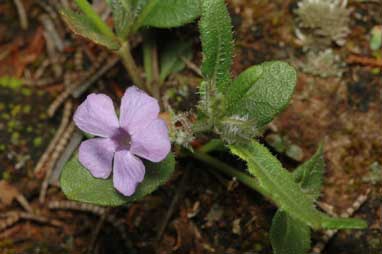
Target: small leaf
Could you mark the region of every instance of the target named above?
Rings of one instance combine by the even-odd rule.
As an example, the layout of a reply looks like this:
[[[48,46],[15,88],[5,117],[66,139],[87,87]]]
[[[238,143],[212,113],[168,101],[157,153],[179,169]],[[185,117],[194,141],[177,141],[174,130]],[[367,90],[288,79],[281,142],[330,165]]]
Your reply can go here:
[[[90,40],[98,44],[106,47],[112,50],[117,50],[120,48],[120,44],[117,39],[113,37],[109,37],[101,33],[101,32],[91,21],[88,17],[74,12],[70,10],[66,9],[61,11],[61,14],[63,18],[73,32]]]
[[[103,206],[117,206],[136,201],[144,197],[152,192],[167,181],[171,176],[175,167],[175,162],[173,154],[171,152],[167,157],[167,158],[159,163],[153,163],[145,161],[146,173],[143,183],[140,183],[134,195],[130,197],[126,197],[118,193],[113,186],[113,183],[111,178],[105,180],[94,178],[87,169],[82,166],[78,160],[77,156],[74,156],[64,167],[60,179],[61,188],[66,196],[70,199],[82,202],[90,203]]]
[[[364,228],[368,225],[363,220],[357,219],[352,219],[332,218],[315,209],[312,199],[306,195],[295,181],[294,176],[282,167],[281,163],[262,145],[255,141],[245,145],[230,145],[231,152],[247,162],[249,172],[257,178],[260,188],[265,190],[263,194],[269,198],[281,209],[294,219],[303,222],[314,229],[334,229],[353,228],[357,229]]]
[[[325,168],[325,163],[323,153],[323,147],[321,144],[316,152],[309,160],[305,162],[296,169],[293,173],[295,180],[300,186],[306,195],[312,198],[312,200],[316,200],[319,197],[322,186],[324,170]]]
[[[370,48],[375,51],[379,50],[382,46],[382,26],[374,26],[371,31],[370,43]]]
[[[258,126],[256,127],[260,128],[272,121],[274,117],[286,108],[293,94],[297,78],[295,69],[286,63],[278,61],[273,61],[269,62],[266,62],[260,65],[253,66],[243,72],[237,77],[229,88],[226,93],[227,115],[233,115],[246,116],[250,119],[254,119]]]
[[[208,81],[214,84],[220,92],[223,92],[231,81],[230,68],[231,70],[233,51],[233,41],[231,20],[226,6],[224,0],[204,0],[202,3],[202,14],[200,22],[200,29],[203,53],[202,73]]]
[[[197,18],[200,14],[200,0],[150,0],[145,6],[139,16],[137,22],[135,31],[142,26],[150,26],[160,28],[168,28],[177,27],[191,22]]]
[[[107,2],[111,9],[113,14],[114,24],[115,30],[117,34],[120,38],[124,38],[126,37],[133,22],[133,16],[132,18],[131,8],[129,4],[129,1],[125,0],[107,0]]]
[[[284,212],[285,211],[278,210],[273,218],[271,227],[270,232],[270,238],[274,254],[306,254],[310,247],[310,228],[305,224],[299,221],[294,219]]]
[[[132,12],[134,20],[140,13],[141,13],[144,7],[145,6],[146,6],[149,0],[123,0],[129,2],[129,4],[131,7]]]
[[[88,1],[89,0],[74,0],[74,1],[78,7],[86,17],[93,26],[96,27],[99,32],[107,37],[112,38],[114,35],[112,31],[108,26],[94,10],[92,6]]]
[[[168,43],[165,48],[161,51],[160,62],[160,81],[164,81],[169,74],[181,71],[185,66],[185,62],[181,59],[184,58],[188,60],[192,57],[191,44],[190,42],[180,41]]]

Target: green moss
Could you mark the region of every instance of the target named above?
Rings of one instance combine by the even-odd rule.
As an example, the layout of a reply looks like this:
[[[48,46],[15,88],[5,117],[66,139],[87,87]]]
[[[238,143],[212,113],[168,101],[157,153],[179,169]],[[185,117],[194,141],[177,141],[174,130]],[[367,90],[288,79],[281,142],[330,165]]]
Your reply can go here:
[[[5,170],[2,174],[2,179],[6,181],[9,181],[11,179],[11,175],[10,172],[6,171]]]
[[[42,142],[42,137],[37,137],[33,139],[33,144],[36,148],[37,147],[41,146]]]
[[[11,113],[11,115],[14,116],[16,116],[20,113],[21,109],[21,105],[16,105],[12,108]]]
[[[29,105],[24,105],[23,110],[22,108],[23,113],[28,114],[31,112],[31,106]]]
[[[14,144],[18,144],[19,142],[20,134],[17,132],[13,132],[11,136],[11,142]]]
[[[32,94],[32,90],[28,88],[23,88],[22,87],[21,92],[24,96],[30,96]]]
[[[4,76],[0,77],[0,86],[3,87],[14,89],[18,89],[22,84],[22,80],[15,77],[7,76]]]

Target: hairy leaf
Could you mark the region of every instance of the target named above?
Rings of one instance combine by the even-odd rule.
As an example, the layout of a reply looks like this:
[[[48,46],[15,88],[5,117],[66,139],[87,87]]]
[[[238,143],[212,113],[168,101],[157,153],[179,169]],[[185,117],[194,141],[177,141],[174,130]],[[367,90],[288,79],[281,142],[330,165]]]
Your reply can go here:
[[[125,0],[107,0],[107,2],[112,10],[114,22],[115,31],[119,37],[124,38],[126,37],[129,31],[129,29],[132,24],[133,20],[130,6],[129,1]]]
[[[275,254],[305,254],[310,248],[310,229],[306,224],[294,219],[285,212],[279,209],[273,218],[270,233],[270,237],[273,249]],[[322,186],[323,174],[325,165],[323,155],[323,147],[321,144],[316,153],[307,161],[298,167],[293,173],[294,179],[298,183],[305,194],[314,200],[318,198]]]
[[[331,218],[315,209],[312,199],[306,196],[294,179],[293,175],[283,168],[280,162],[262,145],[255,141],[245,145],[231,145],[230,148],[233,153],[247,162],[249,172],[257,178],[260,188],[265,190],[263,194],[272,200],[278,207],[286,212],[293,218],[301,221],[314,229],[327,228],[325,229],[358,228],[365,228],[367,225],[363,220],[353,219]]]
[[[316,200],[319,197],[322,186],[324,170],[325,168],[325,163],[323,153],[323,147],[321,144],[316,152],[309,160],[305,162],[296,169],[293,173],[295,180],[300,186],[306,195],[312,198],[312,200]]]
[[[165,80],[167,76],[173,73],[181,71],[185,66],[185,62],[181,59],[184,58],[188,60],[192,57],[191,44],[190,42],[180,41],[168,43],[165,48],[161,51],[160,62],[160,80],[163,81]]]
[[[140,183],[135,193],[130,197],[126,197],[118,193],[113,186],[113,183],[111,178],[105,180],[94,178],[87,169],[82,166],[78,160],[77,156],[74,156],[64,167],[60,179],[61,188],[66,196],[70,199],[82,202],[105,206],[117,206],[136,201],[151,193],[161,185],[165,183],[169,179],[173,172],[175,167],[175,162],[173,154],[170,153],[167,158],[159,163],[153,163],[145,161],[146,173],[143,183]]]
[[[144,7],[150,1],[148,0],[125,0],[123,1],[128,1],[131,7],[131,8],[133,15],[134,20],[142,11]]]
[[[291,217],[286,213],[284,211],[278,210],[273,218],[271,227],[270,232],[270,238],[274,254],[306,254],[310,247],[310,228],[305,224],[298,220],[296,220]]]
[[[114,35],[112,31],[96,12],[94,10],[91,4],[86,0],[74,0],[79,9],[80,9],[89,22],[95,27],[96,27],[99,32],[107,37],[113,37]]]
[[[231,81],[230,68],[231,70],[233,51],[233,41],[231,20],[226,6],[224,0],[204,0],[202,3],[202,14],[200,22],[200,29],[203,54],[202,72],[207,80],[215,85],[219,91],[224,93],[224,91],[228,86]]]
[[[168,28],[177,27],[193,21],[200,15],[200,0],[150,0],[144,7],[139,16],[137,22],[135,26],[135,30],[139,29],[142,26],[150,26],[160,28]]]
[[[77,13],[70,10],[62,10],[61,12],[62,16],[69,27],[73,32],[90,40],[98,44],[106,47],[112,50],[117,50],[120,48],[120,44],[118,40],[114,36],[112,37],[107,36],[101,33],[97,26],[94,25],[88,17]]]
[[[250,119],[254,119],[259,129],[269,122],[287,106],[293,94],[297,79],[295,69],[286,63],[278,61],[271,61],[259,65],[253,66],[244,71],[237,77],[229,88],[226,93],[227,115],[234,115],[245,116]]]

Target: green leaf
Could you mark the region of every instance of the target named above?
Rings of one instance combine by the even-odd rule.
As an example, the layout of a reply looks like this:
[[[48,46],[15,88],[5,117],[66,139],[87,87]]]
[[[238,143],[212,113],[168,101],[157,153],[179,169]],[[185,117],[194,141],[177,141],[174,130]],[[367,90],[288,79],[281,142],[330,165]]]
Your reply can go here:
[[[371,49],[374,51],[375,51],[379,50],[382,46],[382,27],[381,25],[379,26],[374,26],[371,31],[370,40],[369,44]]]
[[[266,190],[262,193],[272,200],[279,208],[283,210],[294,219],[303,222],[314,229],[319,229],[323,228],[330,229],[357,228],[364,228],[368,225],[362,220],[356,219],[343,219],[331,218],[315,209],[312,199],[307,196],[296,182],[293,175],[282,167],[281,163],[262,145],[255,141],[245,145],[231,145],[230,148],[233,154],[238,156],[247,162],[249,172],[257,178],[260,188]]]
[[[98,15],[93,9],[91,4],[86,0],[74,0],[76,4],[86,17],[87,19],[93,26],[97,28],[99,32],[107,37],[112,38],[114,35],[112,31],[107,25]]]
[[[130,4],[134,19],[141,13],[144,7],[145,6],[146,6],[149,1],[150,0],[125,0],[123,1],[128,1],[129,3]]]
[[[126,37],[133,22],[133,19],[131,11],[131,7],[128,0],[107,0],[107,2],[111,9],[113,14],[114,24],[115,30],[117,34],[119,37],[124,39]]]
[[[152,192],[167,181],[173,173],[175,166],[174,154],[170,153],[167,158],[159,163],[153,163],[145,161],[146,173],[143,183],[140,183],[134,195],[130,197],[126,197],[118,193],[113,186],[112,179],[98,179],[93,177],[86,168],[83,167],[78,160],[77,156],[74,156],[65,166],[61,175],[60,180],[61,187],[65,195],[70,199],[82,202],[90,203],[103,206],[117,206],[136,201],[144,197]]]
[[[184,69],[185,65],[184,61],[181,59],[184,58],[188,60],[191,59],[192,55],[191,46],[191,42],[179,41],[175,42],[171,42],[167,44],[165,48],[161,51],[160,60],[160,80],[163,82],[169,74],[178,72]]]
[[[202,3],[202,14],[200,22],[200,29],[203,54],[203,61],[201,69],[203,74],[207,80],[215,85],[220,92],[224,92],[231,80],[230,69],[231,69],[233,52],[233,41],[231,20],[226,6],[224,0],[204,0]]]
[[[306,224],[294,219],[285,212],[279,209],[273,218],[270,233],[270,237],[273,249],[275,254],[305,254],[310,248],[310,229]],[[322,184],[325,164],[323,154],[323,147],[321,144],[315,154],[307,161],[298,167],[293,173],[294,178],[297,184],[298,183],[305,194],[313,200],[315,200],[319,197]]]
[[[305,224],[299,221],[294,219],[284,212],[285,211],[278,210],[273,218],[271,227],[270,232],[270,238],[274,254],[305,254],[310,248],[310,228]]]
[[[251,119],[255,119],[259,129],[271,121],[272,121],[275,116],[285,109],[292,97],[296,83],[297,77],[296,72],[293,67],[292,67],[286,63],[278,61],[271,61],[259,65],[253,66],[244,71],[237,77],[229,88],[226,93],[227,115],[236,115],[245,116]]]
[[[150,0],[145,6],[139,16],[137,22],[135,26],[135,31],[139,29],[142,26],[150,26],[160,28],[168,28],[177,27],[191,22],[197,18],[200,14],[200,0]]]
[[[71,30],[75,33],[88,39],[98,44],[106,47],[112,50],[117,50],[120,48],[120,44],[118,40],[114,36],[112,37],[107,36],[102,33],[97,26],[94,25],[90,19],[86,16],[77,13],[67,9],[60,12],[64,20],[68,25]]]
[[[300,186],[306,195],[312,198],[312,200],[316,200],[319,197],[322,186],[324,170],[325,168],[325,164],[323,152],[323,147],[321,144],[318,149],[314,155],[307,161],[298,167],[293,173],[295,180]]]

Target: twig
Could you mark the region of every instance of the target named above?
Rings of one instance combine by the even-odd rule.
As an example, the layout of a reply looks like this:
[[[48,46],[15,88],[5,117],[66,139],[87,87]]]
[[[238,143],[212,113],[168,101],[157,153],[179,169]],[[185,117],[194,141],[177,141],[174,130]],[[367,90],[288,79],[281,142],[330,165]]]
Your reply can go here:
[[[367,193],[359,195],[355,202],[344,212],[340,216],[344,218],[349,218],[353,216],[353,215],[367,200],[371,190],[370,188],[365,192]],[[312,254],[321,254],[322,252],[325,248],[328,242],[336,235],[339,230],[329,230],[325,231],[323,236],[321,240],[312,248]]]
[[[106,73],[118,63],[119,59],[118,57],[114,57],[110,60],[100,69],[93,75],[91,76],[89,80],[88,80],[78,87],[72,92],[73,97],[76,98],[80,97],[87,89]]]
[[[317,202],[318,207],[328,214],[334,217],[335,217],[339,216],[335,213],[334,208],[333,206],[327,203],[323,202]]]
[[[95,245],[96,245],[96,241],[98,237],[99,233],[100,233],[102,228],[105,223],[108,214],[108,210],[107,210],[99,217],[101,217],[97,224],[95,229],[92,235],[92,237],[89,245],[88,252],[90,254],[90,253],[94,253]]]
[[[72,210],[92,213],[98,216],[102,216],[105,212],[108,209],[98,206],[84,203],[80,203],[72,201],[52,201],[48,203],[48,208],[54,210]]]
[[[53,201],[48,204],[49,209],[56,210],[72,210],[76,211],[89,212],[98,216],[103,216],[108,210],[109,209],[105,208],[94,205],[82,203],[78,203],[73,201]],[[118,221],[115,216],[109,214],[105,218],[105,220],[118,230],[121,235],[122,240],[123,240],[126,245],[126,247],[130,247],[129,242],[130,244],[130,242],[123,224]]]
[[[200,77],[203,77],[202,73],[199,67],[195,65],[195,64],[184,57],[181,57],[181,60],[185,63],[187,67]]]
[[[103,63],[106,59],[108,55],[106,53],[102,53],[93,65],[90,70],[85,72],[83,78],[76,82],[70,86],[54,100],[48,109],[48,114],[51,118],[55,113],[56,111],[67,98],[72,95],[76,98],[80,96],[82,93],[84,91],[98,79],[103,75],[118,62],[118,58],[113,58],[110,62],[104,66],[98,71],[98,69]]]
[[[19,15],[20,25],[23,30],[27,30],[28,26],[28,20],[25,9],[21,1],[22,0],[14,0],[14,2],[16,6],[18,14]]]
[[[53,152],[49,162],[47,164],[47,170],[45,176],[45,178],[42,184],[39,199],[40,203],[44,203],[46,194],[48,187],[53,168],[62,152],[65,148],[71,136],[75,130],[75,125],[72,121],[66,129],[61,138],[58,142]]]
[[[69,122],[70,116],[71,115],[73,106],[71,101],[67,101],[64,108],[63,114],[59,128],[48,147],[44,152],[37,164],[34,170],[35,175],[41,175],[43,171],[43,167],[47,161],[48,158],[54,149],[58,141],[62,135]]]
[[[77,130],[72,135],[68,144],[58,160],[52,172],[51,176],[49,180],[49,183],[54,185],[58,185],[58,180],[61,173],[63,167],[65,163],[69,160],[73,153],[81,142],[83,136],[82,132]]]
[[[15,197],[17,201],[27,212],[32,213],[33,211],[29,203],[23,194],[19,193],[21,194],[19,194]]]
[[[62,223],[56,220],[48,219],[48,218],[30,213],[29,213],[13,211],[0,215],[6,219],[2,221],[0,221],[0,231],[1,231],[15,224],[22,219],[27,220],[35,221],[41,223],[50,224],[54,226],[58,227],[62,226]]]
[[[39,19],[51,39],[55,47],[58,51],[62,52],[64,48],[64,43],[62,39],[57,31],[55,27],[55,25],[49,15],[45,14],[43,14],[39,16]]]
[[[185,173],[184,173],[178,186],[177,189],[176,193],[164,218],[161,223],[156,237],[156,241],[159,246],[160,240],[161,240],[169,221],[179,201],[183,196],[185,191],[186,183],[189,177],[190,173],[191,170],[187,169]]]
[[[366,57],[354,55],[351,55],[346,59],[347,63],[352,64],[359,64],[369,66],[382,68],[382,61],[381,59],[377,59]]]
[[[51,77],[49,78],[40,79],[38,80],[24,79],[23,82],[24,85],[29,86],[41,87],[53,84],[59,82],[59,79]]]

